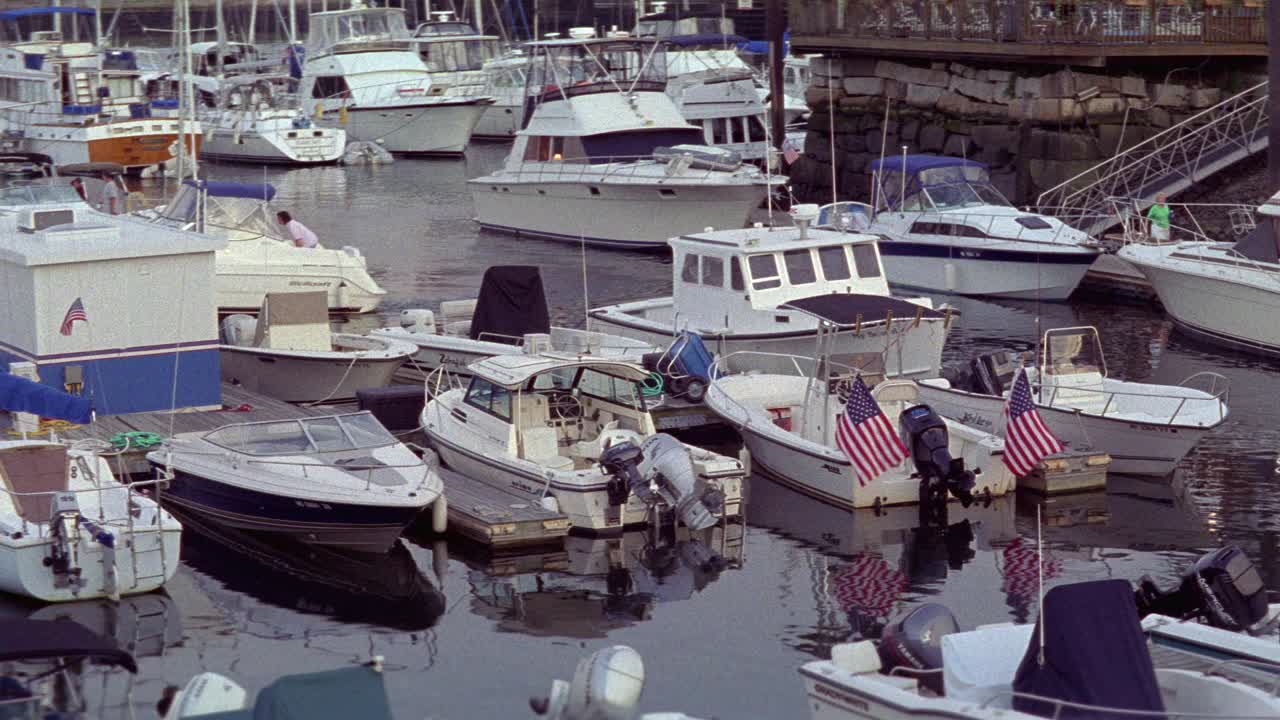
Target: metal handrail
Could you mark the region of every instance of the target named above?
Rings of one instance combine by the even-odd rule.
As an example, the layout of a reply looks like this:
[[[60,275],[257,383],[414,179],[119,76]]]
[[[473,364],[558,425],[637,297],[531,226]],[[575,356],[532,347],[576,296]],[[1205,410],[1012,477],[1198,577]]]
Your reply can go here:
[[[755,181],[766,181],[765,175],[753,165],[744,164],[732,170],[689,167],[679,156],[660,161],[651,155],[592,156],[574,157],[553,160],[522,160],[514,169],[500,168],[497,173],[514,175],[519,181],[607,182],[620,177],[628,178],[640,176],[663,184],[681,184],[696,180],[704,180],[725,177]],[[489,175],[485,180],[493,185],[503,185],[503,179]],[[654,168],[665,168],[666,172],[646,174],[642,171]],[[775,176],[775,183],[783,180]]]
[[[1039,381],[1035,384],[1038,391],[1048,388],[1053,390],[1045,406],[1056,409],[1074,410],[1076,413],[1092,415],[1096,414],[1083,409],[1070,406],[1058,406],[1054,404],[1058,390],[1079,390],[1107,397],[1103,410],[1096,415],[1107,418],[1107,412],[1116,396],[1178,400],[1178,404],[1173,414],[1164,425],[1171,427],[1189,400],[1198,403],[1216,402],[1218,411],[1218,421],[1225,419],[1225,395],[1229,391],[1229,381],[1223,376],[1207,370],[1190,376],[1176,387],[1187,387],[1186,383],[1202,375],[1219,378],[1228,384],[1220,393],[1211,393],[1210,398],[1199,398],[1176,395],[1167,395],[1117,390],[1096,389],[1091,387],[1064,385]]]
[[[1280,664],[1242,658],[1227,658],[1216,663],[1204,671],[1207,675],[1227,677],[1224,671],[1229,668],[1238,666],[1248,669],[1262,669],[1273,676],[1271,687],[1269,691],[1272,696],[1280,696]]]

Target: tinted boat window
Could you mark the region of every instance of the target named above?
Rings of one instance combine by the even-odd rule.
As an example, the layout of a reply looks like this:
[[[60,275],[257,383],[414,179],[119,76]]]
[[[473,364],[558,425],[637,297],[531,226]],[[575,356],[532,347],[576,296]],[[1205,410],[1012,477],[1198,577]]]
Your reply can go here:
[[[870,278],[879,277],[881,273],[874,245],[865,244],[852,246],[853,255],[855,267],[860,278]]]
[[[699,281],[699,273],[698,266],[699,256],[694,254],[686,254],[682,267],[681,276],[682,281],[692,284],[697,284]]]
[[[733,290],[742,291],[745,286],[740,261],[738,257],[731,258],[731,286]]]
[[[723,261],[720,257],[704,256],[702,262],[702,269],[701,276],[703,285],[715,287],[723,287],[724,281],[724,270]]]
[[[844,246],[820,248],[818,252],[824,278],[829,281],[850,279],[851,275]]]
[[[510,419],[511,402],[509,393],[506,389],[495,385],[478,377],[473,377],[465,399],[465,403],[495,415],[503,419]]]
[[[788,279],[792,285],[802,285],[817,282],[811,254],[809,249],[785,251],[784,258],[787,269]]]
[[[749,267],[753,282],[752,289],[759,290],[770,289],[780,287],[782,283],[779,274],[775,258],[772,254],[760,254],[749,256],[748,261]]]

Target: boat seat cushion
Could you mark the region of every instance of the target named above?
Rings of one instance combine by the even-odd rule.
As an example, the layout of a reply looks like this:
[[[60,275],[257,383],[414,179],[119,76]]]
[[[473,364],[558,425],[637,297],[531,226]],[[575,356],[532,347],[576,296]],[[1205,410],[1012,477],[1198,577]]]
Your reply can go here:
[[[556,428],[544,427],[525,429],[521,434],[522,457],[527,460],[549,468],[555,470],[567,469],[573,466],[572,458],[559,455],[558,434]]]
[[[570,447],[570,456],[596,461],[603,452],[603,445],[608,432],[616,430],[618,426],[618,420],[614,419],[605,424],[594,438],[577,442]]]
[[[942,637],[943,671],[945,695],[955,700],[980,704],[989,701],[996,707],[1011,708],[1012,683],[1035,626],[1031,624],[986,627],[967,632],[952,633]]]
[[[33,493],[50,493],[68,490],[67,469],[67,452],[65,446],[52,444],[35,444],[10,448],[0,451],[0,475],[5,489],[12,493],[27,494],[24,498],[18,495],[11,496],[18,515],[30,522],[41,523],[49,521],[52,505],[52,495],[29,495]]]

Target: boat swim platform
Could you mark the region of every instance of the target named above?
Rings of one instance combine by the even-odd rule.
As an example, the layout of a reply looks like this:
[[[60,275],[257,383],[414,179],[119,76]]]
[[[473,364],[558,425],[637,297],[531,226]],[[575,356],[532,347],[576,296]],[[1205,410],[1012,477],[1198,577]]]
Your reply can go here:
[[[561,544],[572,526],[568,516],[562,513],[549,511],[535,501],[502,488],[445,468],[439,468],[448,501],[448,533],[459,535],[492,551]]]

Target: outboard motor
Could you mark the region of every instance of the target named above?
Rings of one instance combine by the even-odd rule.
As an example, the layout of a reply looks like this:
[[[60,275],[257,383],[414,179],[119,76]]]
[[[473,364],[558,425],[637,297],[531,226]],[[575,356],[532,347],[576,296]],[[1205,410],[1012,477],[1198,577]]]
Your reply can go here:
[[[700,483],[687,449],[671,435],[655,434],[644,440],[640,447],[629,441],[612,445],[601,454],[599,462],[608,474],[612,476],[607,489],[611,506],[625,504],[628,494],[634,493],[647,505],[654,505],[661,500],[674,509],[682,522],[691,530],[702,530],[716,524],[715,514],[723,509],[723,496],[719,492]]]
[[[927,603],[916,608],[900,619],[886,626],[878,646],[883,671],[889,673],[895,668],[901,668],[924,685],[939,694],[943,694],[943,679],[942,674],[943,660],[941,644],[943,636],[959,631],[959,625],[953,613],[945,606],[935,603]]]
[[[1212,626],[1232,631],[1266,632],[1269,628],[1263,627],[1268,610],[1267,592],[1258,571],[1246,554],[1238,546],[1228,546],[1202,556],[1184,575],[1178,588],[1163,592],[1149,575],[1143,577],[1134,596],[1141,616],[1156,613],[1182,619],[1201,618]]]
[[[965,469],[963,458],[952,458],[949,451],[949,434],[944,420],[927,405],[916,405],[906,409],[901,413],[900,422],[902,433],[907,439],[910,455],[921,481],[920,490],[920,501],[922,513],[927,509],[945,508],[948,493],[960,500],[963,506],[967,507],[974,501],[973,492],[976,482],[974,473]]]
[[[631,720],[635,715],[644,683],[644,669],[642,657],[632,648],[625,646],[612,646],[600,650],[578,662],[572,683],[554,679],[548,698],[532,698],[529,704],[536,714],[554,720]]]

